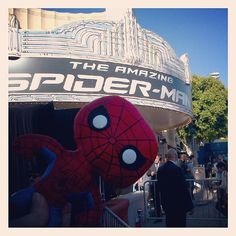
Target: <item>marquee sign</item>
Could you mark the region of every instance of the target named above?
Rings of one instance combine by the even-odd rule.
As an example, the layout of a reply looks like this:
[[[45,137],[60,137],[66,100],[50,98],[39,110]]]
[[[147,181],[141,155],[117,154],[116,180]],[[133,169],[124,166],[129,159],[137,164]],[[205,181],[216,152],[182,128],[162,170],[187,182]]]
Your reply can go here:
[[[9,95],[14,99],[13,97],[21,94],[38,96],[40,102],[40,95],[48,95],[48,99],[53,101],[53,95],[57,95],[57,100],[63,102],[65,97],[67,102],[70,95],[86,95],[92,97],[96,95],[102,96],[107,95],[118,95],[133,98],[142,99],[144,105],[146,101],[159,101],[168,103],[178,107],[183,107],[187,110],[191,111],[191,87],[183,81],[173,76],[157,71],[136,66],[115,63],[90,60],[83,60],[64,58],[20,58],[17,60],[9,61]]]

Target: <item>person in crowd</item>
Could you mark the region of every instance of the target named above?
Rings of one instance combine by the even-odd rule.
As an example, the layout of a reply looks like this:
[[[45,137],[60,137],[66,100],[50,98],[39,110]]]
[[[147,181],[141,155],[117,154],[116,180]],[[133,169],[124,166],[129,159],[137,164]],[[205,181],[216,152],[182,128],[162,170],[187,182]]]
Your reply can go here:
[[[150,182],[149,187],[149,200],[152,199],[153,201],[154,206],[155,210],[155,216],[160,217],[162,216],[162,211],[161,207],[160,194],[158,183],[156,180],[156,175],[159,168],[162,164],[162,159],[161,157],[157,155],[152,167],[151,167],[147,173],[147,176],[149,176],[150,180],[155,180],[155,182]]]
[[[177,164],[178,164],[178,165],[181,169],[185,177],[187,170],[187,166],[186,162],[187,156],[185,153],[180,153],[179,156]]]
[[[190,191],[192,183],[192,180],[191,179],[193,178],[190,168],[189,168],[187,163],[188,161],[187,154],[185,153],[180,153],[178,159],[178,165],[181,169],[183,173],[186,180],[187,180],[187,184],[189,191]]]
[[[218,157],[218,163],[221,162],[222,162],[226,165],[225,166],[226,171],[228,167],[227,164],[228,164],[226,159],[225,158],[224,154],[219,154]]]
[[[205,174],[206,178],[208,178],[212,177],[212,172],[213,166],[211,162],[209,160],[205,165]]]
[[[211,174],[213,178],[219,178],[219,174],[217,170],[217,167],[218,161],[216,157],[215,156],[212,160],[212,174]]]
[[[219,162],[217,165],[218,172],[220,177],[220,185],[218,186],[218,190],[217,194],[218,200],[216,206],[216,208],[226,216],[227,215],[228,205],[228,174],[226,168],[226,166],[224,162]]]
[[[194,155],[190,155],[187,159],[186,164],[187,165],[186,170],[185,177],[188,182],[188,185],[191,197],[192,197],[192,200],[194,200],[194,182],[195,178],[194,169]]]
[[[166,157],[161,155],[160,156],[160,166],[163,165],[166,161]]]
[[[187,166],[189,170],[188,171],[192,173],[190,174],[194,176],[194,158],[195,158],[193,154],[192,154],[188,157]]]
[[[166,157],[167,155],[167,162],[159,168],[157,174],[157,178],[161,195],[161,200],[162,206],[166,216],[166,227],[186,227],[186,212],[193,210],[193,205],[191,197],[187,187],[186,181],[183,173],[181,169],[177,164],[177,153],[175,149],[172,148],[167,151]]]

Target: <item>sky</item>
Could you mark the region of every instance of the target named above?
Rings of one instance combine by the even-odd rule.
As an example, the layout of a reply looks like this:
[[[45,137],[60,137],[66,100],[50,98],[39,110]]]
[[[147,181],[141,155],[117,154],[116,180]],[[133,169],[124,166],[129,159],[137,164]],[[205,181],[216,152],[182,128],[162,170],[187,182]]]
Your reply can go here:
[[[143,27],[157,34],[171,45],[178,57],[187,52],[190,62],[190,69],[193,75],[206,76],[213,72],[220,72],[220,79],[226,88],[228,85],[228,10],[223,8],[187,8],[183,9],[179,8],[135,8],[134,13],[139,24]],[[87,13],[92,12],[101,12],[106,9],[91,9],[83,8],[84,9],[63,8],[59,9],[57,8],[50,9],[63,12],[83,12]]]

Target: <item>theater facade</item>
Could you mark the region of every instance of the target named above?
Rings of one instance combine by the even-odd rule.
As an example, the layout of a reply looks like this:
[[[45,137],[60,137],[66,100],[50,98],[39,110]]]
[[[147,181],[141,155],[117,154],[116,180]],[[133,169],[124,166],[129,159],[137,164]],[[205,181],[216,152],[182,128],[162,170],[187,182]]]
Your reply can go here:
[[[171,46],[159,35],[143,28],[138,24],[133,9],[107,9],[103,12],[86,14],[78,13],[62,13],[39,9],[10,9],[9,10],[9,43],[8,47],[9,53],[9,107],[16,107],[23,104],[45,104],[52,102],[55,109],[63,109],[80,108],[85,104],[97,98],[109,95],[120,95],[136,105],[161,140],[164,138],[170,146],[176,146],[176,140],[175,129],[190,123],[192,118],[191,95],[191,81],[187,55],[177,56]],[[160,146],[160,152],[164,152],[164,149]]]

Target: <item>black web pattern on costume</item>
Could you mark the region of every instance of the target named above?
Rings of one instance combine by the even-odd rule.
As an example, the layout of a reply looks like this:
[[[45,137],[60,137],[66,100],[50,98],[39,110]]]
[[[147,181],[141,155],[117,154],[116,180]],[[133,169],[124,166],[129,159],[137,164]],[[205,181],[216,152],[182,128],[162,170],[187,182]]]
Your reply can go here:
[[[150,131],[146,132],[147,126],[143,120],[140,116],[136,119],[129,109],[123,100],[121,105],[113,105],[113,108],[119,109],[119,113],[115,115],[108,111],[112,126],[102,131],[95,131],[91,129],[87,135],[83,137],[83,128],[89,129],[89,126],[84,118],[82,123],[78,124],[77,130],[80,130],[79,138],[77,139],[78,145],[82,145],[85,150],[86,156],[90,158],[91,163],[95,163],[99,160],[104,160],[104,172],[107,172],[106,177],[115,177],[119,179],[119,182],[124,182],[126,177],[127,178],[136,176],[140,176],[140,170],[138,169],[130,172],[124,169],[120,164],[118,160],[119,152],[127,145],[124,143],[132,143],[132,145],[138,148],[141,143],[145,143],[146,149],[150,150],[149,151],[150,155],[153,153],[152,149],[152,145],[154,141],[153,138],[150,138]],[[128,121],[122,118],[125,111],[129,116],[133,116],[132,123],[126,122]],[[142,129],[142,136],[138,137],[134,132],[138,129]],[[119,169],[119,174],[112,174],[112,168]],[[114,144],[110,144],[109,138],[114,138],[117,142]],[[85,142],[89,146],[85,147]],[[115,119],[116,121],[116,125],[114,125]],[[86,152],[86,149],[91,150]],[[109,156],[112,157],[114,158],[109,158]]]

